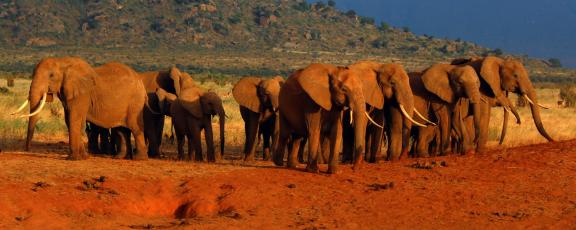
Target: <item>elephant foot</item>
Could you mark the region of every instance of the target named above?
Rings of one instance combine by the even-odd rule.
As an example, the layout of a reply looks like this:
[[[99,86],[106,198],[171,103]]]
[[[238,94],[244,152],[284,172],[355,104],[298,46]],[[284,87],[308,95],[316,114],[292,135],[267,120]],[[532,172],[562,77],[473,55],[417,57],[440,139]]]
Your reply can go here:
[[[288,168],[292,168],[293,169],[297,168],[298,164],[297,162],[293,161],[288,161],[287,166]]]
[[[472,156],[476,153],[475,152],[474,150],[471,150],[467,151],[462,155],[467,156]]]
[[[328,170],[327,171],[328,174],[339,174],[340,172],[337,168],[336,166],[329,166]]]
[[[309,165],[306,167],[306,171],[312,173],[319,173],[319,169],[318,166],[315,166]]]
[[[144,160],[148,160],[148,155],[146,154],[138,153],[134,153],[132,159],[135,160],[140,161]]]
[[[270,149],[265,149],[263,155],[263,160],[265,161],[269,161],[271,156],[270,151]]]
[[[279,167],[284,166],[284,164],[283,160],[278,160],[274,159],[273,161],[275,166],[281,166]]]
[[[66,159],[67,160],[75,161],[88,159],[88,158],[87,154],[73,153],[72,153],[68,155]]]

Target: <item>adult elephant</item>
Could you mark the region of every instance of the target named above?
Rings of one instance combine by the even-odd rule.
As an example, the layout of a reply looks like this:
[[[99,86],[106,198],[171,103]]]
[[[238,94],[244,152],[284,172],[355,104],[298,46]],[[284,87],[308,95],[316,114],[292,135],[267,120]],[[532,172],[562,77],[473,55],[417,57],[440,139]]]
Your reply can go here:
[[[371,162],[375,162],[381,158],[381,145],[383,138],[384,128],[388,136],[388,160],[395,160],[399,159],[403,152],[407,152],[407,142],[405,133],[409,130],[413,123],[422,126],[426,126],[417,122],[412,118],[414,107],[414,100],[407,73],[400,64],[388,63],[381,63],[370,61],[362,61],[349,66],[362,82],[363,90],[369,110],[372,122],[367,131],[368,133],[366,137],[367,159]],[[351,142],[355,137],[348,127],[344,133],[345,138],[343,154],[343,161],[349,161],[353,150]],[[349,124],[348,116],[346,115],[344,124]]]
[[[148,97],[150,108],[147,107],[144,111],[144,120],[146,124],[145,135],[148,145],[148,153],[150,157],[156,158],[160,157],[160,148],[162,141],[162,136],[164,125],[165,115],[157,113],[159,109],[158,100],[156,93],[157,89],[162,89],[167,92],[180,96],[189,89],[195,90],[197,87],[191,76],[175,67],[171,67],[168,71],[155,71],[140,73],[140,77],[145,87]],[[196,108],[199,104],[198,94],[187,99],[183,98],[181,100],[194,100],[187,103],[194,104]]]
[[[233,86],[232,93],[240,108],[240,112],[245,125],[245,132],[244,157],[245,162],[254,160],[258,135],[262,133],[263,141],[263,157],[265,161],[269,160],[271,151],[270,139],[272,138],[272,150],[277,143],[279,135],[277,126],[279,126],[278,105],[278,98],[282,84],[284,83],[284,79],[279,76],[267,79],[256,77],[244,77]]]
[[[225,138],[225,113],[222,101],[216,93],[212,92],[204,92],[199,89],[189,88],[182,92],[180,98],[176,95],[159,88],[156,93],[159,103],[161,113],[172,117],[177,141],[179,159],[183,160],[187,159],[183,153],[184,136],[188,141],[188,160],[203,161],[201,138],[201,131],[204,130],[206,144],[207,146],[207,157],[209,162],[213,162],[220,161],[224,152]],[[220,153],[216,153],[214,147],[212,124],[212,116],[219,116],[220,132]],[[191,97],[197,97],[198,104],[193,103],[189,103]]]
[[[530,80],[527,72],[523,64],[518,60],[511,58],[504,59],[499,57],[490,56],[483,58],[461,59],[453,61],[452,64],[459,65],[468,65],[474,68],[481,80],[481,89],[482,97],[489,103],[482,103],[481,109],[482,117],[478,140],[477,152],[485,151],[488,140],[488,135],[491,107],[500,105],[507,109],[512,111],[517,117],[517,123],[520,123],[520,118],[515,111],[515,107],[507,98],[507,93],[516,93],[518,96],[526,98],[530,105],[533,120],[537,129],[541,135],[549,141],[555,140],[548,134],[543,125],[540,113],[540,107],[544,107],[538,103],[536,92]],[[504,131],[507,127],[503,127]]]
[[[47,101],[52,101],[53,95],[57,96],[62,103],[65,111],[65,118],[69,133],[70,153],[67,159],[74,160],[86,159],[88,155],[85,151],[81,138],[82,128],[88,121],[104,128],[111,128],[121,126],[129,128],[135,138],[137,150],[132,159],[143,160],[147,159],[143,132],[144,126],[142,114],[146,101],[146,94],[143,84],[139,79],[137,73],[127,66],[119,63],[108,63],[93,69],[86,61],[75,57],[64,57],[62,58],[45,58],[35,67],[28,99],[30,106],[30,114],[20,116],[29,118],[26,145],[26,150],[29,151],[34,132],[35,125],[39,118],[38,114],[42,109]]]
[[[275,164],[279,166],[283,165],[284,149],[289,140],[291,149],[288,155],[288,167],[295,168],[297,164],[297,156],[302,138],[307,138],[309,158],[306,169],[310,172],[318,172],[318,153],[321,135],[330,135],[330,154],[328,166],[328,173],[337,173],[338,156],[342,141],[342,113],[345,107],[349,107],[353,113],[353,118],[355,141],[355,153],[354,168],[358,169],[363,160],[364,150],[364,139],[367,120],[365,107],[366,102],[363,91],[362,82],[347,67],[339,67],[328,64],[311,64],[305,68],[297,71],[288,78],[280,90],[279,100],[280,122],[280,133],[279,144],[275,150],[274,159]],[[376,81],[372,86],[377,86]]]
[[[414,101],[416,109],[421,112],[426,120],[436,121],[438,127],[421,127],[415,128],[416,132],[415,143],[413,149],[416,156],[423,157],[427,157],[431,154],[429,146],[438,131],[439,139],[439,151],[441,155],[451,152],[450,137],[453,124],[458,133],[457,137],[463,144],[465,153],[473,152],[473,136],[468,135],[462,116],[458,116],[457,105],[464,99],[468,100],[473,108],[474,120],[474,124],[478,133],[481,124],[480,109],[481,98],[480,89],[480,81],[474,69],[469,66],[456,66],[448,64],[435,64],[421,73],[410,73],[410,82],[414,95]]]

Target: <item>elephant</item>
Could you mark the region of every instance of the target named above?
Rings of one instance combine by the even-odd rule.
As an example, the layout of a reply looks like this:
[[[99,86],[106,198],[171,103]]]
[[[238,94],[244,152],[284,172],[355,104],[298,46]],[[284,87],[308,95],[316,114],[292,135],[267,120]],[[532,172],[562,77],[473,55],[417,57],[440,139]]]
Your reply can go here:
[[[412,118],[414,107],[414,100],[408,76],[402,65],[391,63],[387,64],[370,61],[360,61],[348,67],[358,74],[357,78],[361,80],[370,116],[368,117],[371,122],[368,127],[366,137],[366,148],[367,158],[369,162],[377,162],[381,157],[381,145],[385,130],[388,137],[388,149],[387,160],[396,160],[400,158],[403,153],[408,151],[407,142],[407,133],[413,123],[422,126],[426,126],[417,122]],[[352,142],[355,137],[350,130],[349,121],[349,116],[345,115],[344,120],[345,127],[344,136],[344,140],[343,161],[349,161],[353,148]]]
[[[480,78],[481,82],[481,89],[482,97],[488,103],[481,103],[481,127],[479,131],[478,142],[476,149],[477,153],[485,151],[488,140],[488,135],[491,107],[502,105],[505,109],[505,116],[502,133],[505,134],[508,114],[509,109],[516,117],[517,123],[520,124],[521,120],[513,104],[507,98],[507,93],[516,93],[518,96],[523,97],[529,102],[533,120],[538,131],[541,135],[552,143],[554,140],[548,133],[543,125],[540,113],[540,108],[546,108],[538,103],[536,92],[529,78],[528,73],[521,61],[513,58],[503,58],[490,56],[482,58],[459,59],[452,61],[451,64],[460,66],[465,65],[473,67]]]
[[[111,62],[95,68],[85,61],[76,57],[63,57],[59,58],[43,58],[34,69],[32,82],[30,87],[28,100],[14,113],[22,111],[29,102],[30,106],[30,113],[19,117],[29,117],[25,150],[29,151],[36,124],[39,119],[39,114],[47,102],[51,102],[55,94],[62,103],[65,111],[65,119],[69,134],[70,152],[67,159],[74,160],[79,160],[88,158],[81,139],[82,130],[87,121],[104,128],[111,128],[120,126],[127,127],[134,134],[137,150],[131,159],[144,160],[148,158],[145,151],[146,147],[143,134],[144,126],[142,114],[147,100],[145,89],[136,72],[129,67],[120,63]]]
[[[245,130],[244,161],[250,161],[254,160],[255,152],[257,144],[257,136],[262,135],[263,139],[263,159],[267,162],[270,158],[271,149],[270,141],[271,137],[273,150],[278,141],[279,133],[277,126],[279,126],[278,105],[278,98],[281,86],[284,82],[283,77],[278,76],[267,79],[256,77],[244,77],[233,86],[232,93],[240,108],[240,112],[244,123]]]
[[[206,144],[207,146],[207,157],[209,162],[216,162],[221,160],[224,152],[225,138],[225,119],[226,115],[220,98],[215,92],[203,92],[198,89],[194,91],[192,87],[186,90],[191,92],[182,92],[183,95],[190,94],[199,94],[199,104],[192,104],[185,100],[182,100],[176,95],[159,88],[156,93],[159,103],[160,109],[162,114],[171,115],[177,140],[178,155],[180,160],[190,160],[203,161],[201,138],[201,131],[204,130]],[[214,149],[213,133],[212,128],[212,116],[219,115],[220,133],[220,153],[216,153]],[[184,136],[188,141],[188,158],[185,157],[183,149],[184,141]]]
[[[179,97],[188,89],[196,89],[197,87],[190,75],[181,71],[176,67],[172,67],[166,71],[155,71],[140,73],[140,78],[144,85],[148,96],[148,103],[150,108],[147,107],[144,111],[144,120],[146,124],[145,137],[148,144],[148,153],[150,157],[156,158],[160,157],[160,148],[162,141],[162,134],[164,126],[165,115],[157,112],[159,110],[158,99],[156,96],[156,91],[160,88],[169,93],[175,94]],[[188,102],[198,107],[199,103],[197,99],[198,96],[193,93],[186,99],[181,97],[181,100],[192,100]]]
[[[349,107],[353,113],[353,121],[355,141],[354,146],[354,169],[359,169],[363,161],[365,132],[367,123],[365,99],[362,83],[348,67],[339,67],[332,65],[315,63],[294,72],[285,82],[280,91],[279,97],[280,135],[277,147],[273,155],[275,165],[282,166],[284,159],[284,151],[287,143],[290,148],[287,165],[290,168],[296,168],[298,163],[297,156],[302,138],[307,138],[309,159],[306,168],[308,172],[319,173],[318,162],[318,151],[322,135],[329,135],[330,141],[330,153],[327,173],[338,173],[337,168],[340,148],[342,143],[342,114],[345,107]],[[376,81],[372,86],[377,86]]]
[[[465,153],[472,153],[474,142],[466,129],[462,116],[457,116],[459,111],[457,105],[464,99],[468,100],[473,109],[474,117],[474,123],[477,133],[480,126],[480,105],[481,101],[480,86],[480,81],[474,69],[469,66],[456,66],[448,64],[436,64],[421,72],[413,72],[409,74],[410,78],[410,82],[414,95],[414,103],[417,111],[422,112],[424,122],[434,120],[439,126],[418,127],[414,129],[415,133],[413,150],[415,155],[421,157],[428,157],[431,153],[435,155],[435,151],[430,151],[430,143],[436,136],[438,139],[439,151],[441,155],[448,154],[451,150],[450,139],[452,127],[455,127],[458,139],[463,142],[464,150]]]

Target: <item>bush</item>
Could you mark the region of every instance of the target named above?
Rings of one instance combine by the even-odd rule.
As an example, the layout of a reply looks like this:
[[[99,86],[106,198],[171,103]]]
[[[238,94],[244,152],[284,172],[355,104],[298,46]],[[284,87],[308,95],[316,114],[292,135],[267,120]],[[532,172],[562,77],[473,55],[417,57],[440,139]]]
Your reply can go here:
[[[228,19],[229,23],[232,24],[237,24],[241,23],[242,19],[240,14],[235,14],[237,15],[234,15],[229,18]]]
[[[227,28],[223,25],[219,23],[214,23],[212,26],[213,30],[217,33],[225,36],[229,34],[229,32],[228,28]]]
[[[564,101],[566,107],[574,107],[576,104],[576,89],[574,86],[566,85],[562,85],[560,89],[560,93],[559,95],[561,100]]]
[[[551,58],[547,61],[549,62],[551,67],[554,68],[561,68],[562,66],[560,59],[556,58]]]
[[[355,11],[354,10],[350,10],[346,12],[345,15],[349,17],[355,17],[357,15]]]
[[[293,8],[299,11],[305,12],[310,10],[311,7],[310,6],[307,2],[303,1],[304,2],[301,2],[295,5],[294,6]]]
[[[371,17],[361,17],[360,19],[360,23],[364,25],[374,25],[375,23],[375,19]]]
[[[335,7],[336,6],[336,2],[333,0],[329,0],[328,3],[329,6],[331,7]]]
[[[390,25],[389,24],[385,22],[381,22],[379,29],[379,30],[384,32],[389,30],[390,29]]]
[[[383,38],[381,38],[374,40],[372,43],[372,47],[379,49],[382,48],[387,48],[388,44],[388,41],[387,40]]]

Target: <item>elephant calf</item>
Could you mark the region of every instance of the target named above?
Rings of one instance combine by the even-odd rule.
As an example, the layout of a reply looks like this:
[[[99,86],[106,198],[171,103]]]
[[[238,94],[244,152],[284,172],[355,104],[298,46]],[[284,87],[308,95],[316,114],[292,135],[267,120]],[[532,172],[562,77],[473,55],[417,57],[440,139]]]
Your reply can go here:
[[[185,159],[201,161],[203,160],[201,140],[201,131],[204,130],[206,144],[208,149],[207,154],[208,161],[214,162],[220,160],[224,152],[225,136],[224,138],[225,116],[222,101],[216,93],[212,92],[201,93],[197,101],[197,105],[189,104],[179,98],[179,97],[160,88],[156,92],[159,102],[161,113],[171,116],[174,126],[177,142],[178,154],[180,161]],[[220,144],[221,148],[219,154],[215,153],[214,147],[212,125],[212,116],[219,115],[220,129]],[[185,157],[183,148],[184,144],[184,136],[188,141],[188,157]]]
[[[279,136],[278,107],[278,98],[281,86],[285,82],[282,77],[277,76],[269,79],[264,79],[256,77],[245,77],[236,83],[232,91],[234,97],[240,106],[241,115],[245,125],[245,130],[244,161],[250,161],[254,160],[255,151],[257,143],[256,139],[258,135],[263,135],[264,145],[263,157],[266,161],[270,159],[270,140],[272,137],[272,150],[274,148]]]

